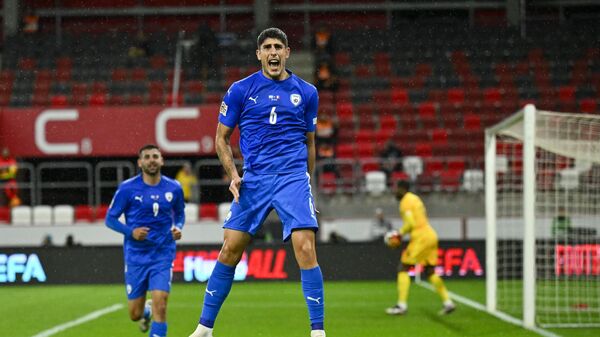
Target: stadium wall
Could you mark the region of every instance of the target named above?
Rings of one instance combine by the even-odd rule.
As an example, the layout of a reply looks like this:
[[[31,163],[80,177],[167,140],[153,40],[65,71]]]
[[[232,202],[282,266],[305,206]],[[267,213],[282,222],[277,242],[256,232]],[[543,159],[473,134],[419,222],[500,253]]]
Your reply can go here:
[[[36,247],[41,245],[46,236],[50,236],[54,245],[63,246],[67,236],[72,235],[77,242],[85,246],[97,246],[118,245],[122,243],[122,235],[107,229],[101,221],[93,223],[77,223],[69,226],[57,225],[43,225],[21,226],[12,225],[0,226],[0,247]],[[453,217],[455,218],[431,218],[430,222],[442,240],[459,240],[463,239],[476,240],[483,240],[485,236],[485,218],[470,218],[466,219]],[[321,221],[319,235],[320,241],[328,242],[333,231],[350,242],[363,242],[373,240],[373,224],[371,219],[330,219]],[[187,224],[184,229],[184,233],[181,244],[217,244],[222,242],[223,233],[221,227],[222,223],[217,221],[199,221],[201,222]],[[401,227],[401,219],[390,219],[395,227]],[[280,237],[281,233],[273,233],[274,238]],[[274,231],[279,231],[279,227],[275,226]]]
[[[111,247],[31,248],[12,248],[0,249],[0,284],[6,285],[27,284],[98,284],[123,282],[123,261],[122,248],[118,246]],[[400,251],[387,249],[382,243],[365,243],[323,244],[319,246],[319,260],[326,280],[391,280],[395,278]],[[292,249],[290,244],[257,244],[251,246],[246,252],[236,270],[235,281],[249,281],[298,280],[300,276]],[[448,277],[483,277],[485,256],[484,241],[440,241],[438,272]],[[205,282],[213,269],[220,249],[220,245],[180,245],[178,249],[173,271],[173,281],[192,283]]]

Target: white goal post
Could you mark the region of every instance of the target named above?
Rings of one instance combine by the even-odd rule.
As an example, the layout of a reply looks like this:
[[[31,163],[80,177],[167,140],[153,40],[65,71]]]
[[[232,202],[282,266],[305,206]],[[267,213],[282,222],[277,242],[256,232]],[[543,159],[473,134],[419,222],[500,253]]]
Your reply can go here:
[[[532,104],[528,106],[486,130],[485,142],[486,216],[487,225],[486,242],[486,305],[489,312],[501,312],[522,320],[525,327],[600,327],[600,115],[549,112],[537,110]]]

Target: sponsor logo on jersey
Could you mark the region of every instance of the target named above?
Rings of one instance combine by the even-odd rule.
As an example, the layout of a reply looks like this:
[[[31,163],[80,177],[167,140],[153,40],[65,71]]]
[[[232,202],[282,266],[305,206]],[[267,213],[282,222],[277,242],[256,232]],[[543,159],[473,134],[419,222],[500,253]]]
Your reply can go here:
[[[279,101],[280,97],[279,95],[270,95],[268,96],[271,101]]]
[[[294,106],[298,106],[301,102],[301,96],[298,94],[291,94],[290,96],[290,100],[293,105],[294,103]]]
[[[166,192],[165,195],[166,200],[169,202],[171,202],[173,198],[173,196],[172,192]]]
[[[258,94],[257,96],[253,98],[254,97],[252,97],[247,98],[252,101],[256,104],[257,104]]]
[[[219,112],[221,115],[226,116],[228,108],[227,104],[224,102],[222,102],[220,107]]]
[[[138,200],[139,202],[143,202],[143,196],[136,196],[135,195],[134,200]]]
[[[155,200],[159,200],[160,196],[158,195],[151,195],[151,199],[157,201]]]

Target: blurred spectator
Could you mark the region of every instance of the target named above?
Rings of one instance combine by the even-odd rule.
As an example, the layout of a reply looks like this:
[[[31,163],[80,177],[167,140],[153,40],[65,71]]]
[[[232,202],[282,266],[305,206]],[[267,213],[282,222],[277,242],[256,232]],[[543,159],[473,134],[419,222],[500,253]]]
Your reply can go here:
[[[175,179],[179,182],[181,186],[183,191],[184,199],[187,202],[198,202],[196,195],[196,189],[198,182],[196,176],[193,174],[191,166],[189,163],[185,163],[181,168],[176,175]]]
[[[196,74],[198,74],[203,81],[205,81],[210,77],[217,76],[214,72],[215,66],[215,57],[218,57],[218,41],[215,33],[206,22],[201,22],[198,27],[195,36],[196,41],[194,51],[192,56]]]
[[[152,54],[150,49],[148,40],[141,29],[136,35],[133,45],[129,47],[128,52],[128,59],[131,65],[136,65],[137,61],[142,58],[149,56]]]
[[[319,91],[325,90],[332,91],[337,91],[337,78],[332,64],[330,61],[322,60],[318,65],[316,69],[315,78],[315,85]]]
[[[387,140],[381,153],[380,152],[381,167],[382,171],[384,171],[389,179],[391,175],[394,171],[398,171],[402,169],[401,161],[403,155],[401,150],[400,150],[392,139]]]
[[[68,247],[68,248],[81,246],[81,244],[76,242],[75,243],[74,236],[71,234],[69,234],[66,238],[65,246]]]
[[[337,125],[329,115],[323,115],[318,118],[316,130],[316,138],[317,144],[325,144],[336,145],[337,141]]]
[[[23,33],[28,34],[34,34],[38,32],[39,30],[39,16],[35,14],[35,13],[31,8],[27,8],[24,16],[23,17],[23,23],[22,29]]]
[[[332,60],[334,53],[334,43],[332,34],[330,30],[324,25],[320,25],[316,30],[313,39],[313,48],[316,60],[319,62],[323,60]]]
[[[322,162],[323,172],[330,172],[335,173],[336,177],[339,177],[339,173],[336,166],[335,162],[335,149],[333,145],[328,143],[324,143],[317,146],[317,161]]]
[[[332,230],[329,235],[328,242],[335,244],[344,243],[348,242],[348,239],[337,232],[338,231]]]
[[[11,207],[19,206],[21,202],[17,192],[17,182],[16,177],[18,168],[16,159],[10,155],[8,148],[4,147],[2,150],[0,157],[0,187],[2,187],[6,198],[6,202],[10,208]]]
[[[42,241],[41,246],[44,247],[52,247],[53,245],[53,243],[51,235],[47,234],[48,235],[45,235]]]
[[[393,226],[391,222],[387,219],[385,217],[383,210],[380,208],[376,208],[375,213],[375,217],[372,224],[371,232],[371,236],[374,241],[379,241],[383,240],[385,233],[392,230]]]

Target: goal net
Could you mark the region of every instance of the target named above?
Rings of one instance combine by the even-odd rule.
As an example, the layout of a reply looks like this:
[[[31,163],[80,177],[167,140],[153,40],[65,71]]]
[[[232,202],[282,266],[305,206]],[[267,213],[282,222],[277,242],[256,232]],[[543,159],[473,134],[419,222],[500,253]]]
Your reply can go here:
[[[522,320],[525,326],[558,327],[583,327],[600,326],[600,116],[542,111],[529,105],[514,115],[486,130],[486,210],[487,224],[486,255],[487,275],[486,282],[488,311],[501,312]]]

